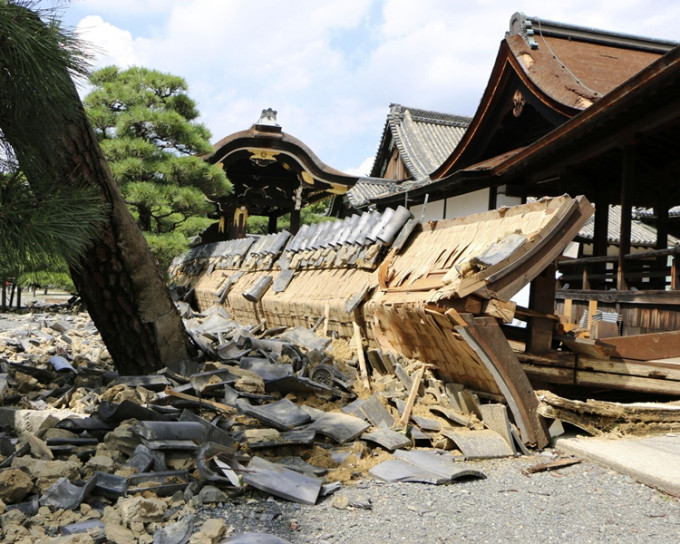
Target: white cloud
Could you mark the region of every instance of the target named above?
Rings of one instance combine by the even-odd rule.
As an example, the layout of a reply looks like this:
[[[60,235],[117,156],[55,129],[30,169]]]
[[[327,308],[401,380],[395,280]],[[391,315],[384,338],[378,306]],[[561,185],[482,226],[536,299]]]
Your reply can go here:
[[[478,0],[468,3],[441,0],[297,0],[293,2],[269,0],[73,0],[66,11],[79,18],[82,35],[103,49],[99,64],[141,65],[179,75],[187,80],[190,94],[198,103],[202,118],[216,139],[250,127],[264,107],[276,108],[282,128],[308,145],[324,162],[340,170],[353,168],[360,158],[376,153],[390,102],[465,115],[474,114],[513,11],[520,9],[530,15],[571,24],[668,39],[675,38],[680,20],[680,3],[675,0],[576,0],[548,3],[543,0],[524,0],[517,9],[503,0]]]
[[[357,168],[350,168],[344,171],[346,173],[355,176],[368,176],[372,168],[374,162],[375,156],[368,156]]]
[[[114,64],[124,68],[134,65],[142,65],[142,60],[139,54],[138,41],[134,39],[129,31],[120,29],[106,22],[98,15],[86,17],[79,22],[76,30],[80,38],[92,46],[91,53],[95,56],[94,63],[98,67]]]

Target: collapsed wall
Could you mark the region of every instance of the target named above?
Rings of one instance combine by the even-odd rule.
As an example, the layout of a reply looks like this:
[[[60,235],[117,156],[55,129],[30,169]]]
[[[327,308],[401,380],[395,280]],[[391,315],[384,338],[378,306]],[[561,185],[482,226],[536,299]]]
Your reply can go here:
[[[548,437],[536,409],[536,399],[526,375],[500,329],[499,321],[511,321],[515,312],[511,297],[554,262],[592,213],[592,207],[584,197],[573,199],[565,195],[519,206],[490,211],[461,218],[421,224],[415,221],[406,209],[367,212],[345,219],[302,227],[294,237],[289,232],[204,245],[175,260],[169,270],[172,282],[191,295],[201,311],[217,304],[225,306],[236,320],[251,324],[265,320],[268,327],[323,324],[323,330],[348,340],[360,335],[369,345],[390,352],[399,352],[434,366],[443,379],[459,383],[476,390],[504,396],[525,443],[544,446]]]

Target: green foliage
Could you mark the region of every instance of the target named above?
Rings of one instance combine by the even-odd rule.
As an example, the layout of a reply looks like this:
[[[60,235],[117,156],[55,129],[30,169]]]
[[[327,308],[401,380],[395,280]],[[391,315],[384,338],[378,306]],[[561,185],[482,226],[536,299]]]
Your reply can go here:
[[[82,252],[96,232],[106,210],[95,192],[54,178],[50,170],[54,143],[66,120],[83,116],[71,76],[82,76],[86,70],[86,59],[74,35],[61,28],[52,11],[35,9],[33,2],[0,0],[0,234],[0,277],[22,278],[22,275],[41,270],[64,270],[66,264],[77,266]],[[39,116],[31,114],[37,110],[46,112]]]
[[[114,177],[137,223],[153,243],[150,244],[162,267],[168,255],[179,247],[188,247],[189,238],[198,233],[198,225],[206,225],[205,214],[215,208],[208,199],[228,194],[232,188],[220,166],[208,164],[198,156],[213,150],[209,142],[210,134],[206,127],[196,121],[199,115],[195,102],[187,94],[187,83],[180,77],[140,67],[121,70],[113,65],[94,72],[90,78],[95,88],[84,100],[88,116],[108,160]]]
[[[173,232],[164,234],[144,233],[147,242],[158,261],[161,272],[165,275],[170,264],[175,257],[185,252],[189,249],[189,238],[180,232]]]
[[[3,234],[0,238],[0,273],[17,276],[27,271],[59,267],[63,261],[76,268],[84,248],[97,231],[104,209],[100,199],[91,190],[37,183],[29,183],[20,172],[9,175],[0,175],[0,230]]]

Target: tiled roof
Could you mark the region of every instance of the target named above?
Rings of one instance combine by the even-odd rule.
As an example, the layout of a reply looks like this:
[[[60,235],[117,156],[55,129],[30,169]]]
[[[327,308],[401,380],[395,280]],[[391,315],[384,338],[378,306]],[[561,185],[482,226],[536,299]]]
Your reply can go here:
[[[656,219],[656,214],[654,210],[650,208],[637,208],[634,212],[634,216],[639,218],[643,220],[651,220]],[[669,218],[680,218],[680,206],[676,206],[668,209],[668,214]]]
[[[410,108],[397,104],[391,104],[381,142],[371,174],[374,177],[380,177],[382,161],[388,159],[392,141],[397,148],[401,159],[408,170],[411,177],[416,179],[426,177],[440,165],[451,153],[462,137],[472,118],[414,108]]]
[[[631,246],[654,248],[656,242],[657,231],[654,227],[646,224],[634,216],[631,225]],[[608,243],[615,245],[619,245],[619,238],[621,219],[621,210],[620,206],[610,206],[608,218]],[[594,217],[593,215],[579,232],[578,238],[584,241],[592,241],[594,236]],[[668,247],[680,244],[680,239],[670,235],[668,237]]]
[[[367,177],[365,178],[360,178],[354,186],[346,193],[345,197],[347,202],[351,208],[358,209],[364,207],[374,198],[396,191],[397,185],[394,181],[381,178],[373,178]]]
[[[382,138],[370,177],[360,178],[352,189],[346,195],[347,202],[353,208],[357,209],[365,206],[374,198],[424,185],[430,182],[428,174],[439,166],[450,154],[462,137],[471,119],[467,117],[415,108],[409,108],[396,104],[391,104]],[[380,159],[388,160],[392,144],[397,147],[400,157],[412,176],[408,181],[382,179],[380,169],[383,163]]]

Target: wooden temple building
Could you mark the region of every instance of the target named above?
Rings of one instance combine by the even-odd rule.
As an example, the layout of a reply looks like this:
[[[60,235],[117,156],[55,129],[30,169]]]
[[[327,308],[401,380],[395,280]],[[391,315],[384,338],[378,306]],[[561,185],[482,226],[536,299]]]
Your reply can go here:
[[[506,402],[525,444],[547,444],[546,429],[537,414],[533,387],[546,384],[680,396],[680,278],[677,265],[680,248],[669,245],[673,207],[680,205],[680,158],[674,151],[680,139],[680,47],[675,43],[565,25],[515,13],[502,43],[478,109],[471,120],[392,105],[370,178],[349,177],[321,163],[304,144],[283,132],[268,112],[250,129],[221,139],[208,161],[222,164],[235,187],[235,196],[218,203],[219,222],[199,246],[172,264],[170,276],[202,309],[221,303],[240,321],[292,326],[323,320],[325,332],[352,341],[361,360],[364,347],[399,352],[434,366],[444,378]],[[334,210],[340,220],[308,226],[291,221],[291,232],[275,232],[275,219],[283,213],[298,214],[303,205],[334,196]],[[652,209],[655,230],[652,250],[631,252],[633,209]],[[244,238],[244,213],[270,216],[270,235],[259,238]],[[594,214],[588,245],[590,253],[566,251]],[[527,285],[531,293],[525,306],[511,300]],[[454,130],[458,134],[435,152],[434,137],[449,138]],[[411,130],[410,146],[403,145],[404,130]]]

